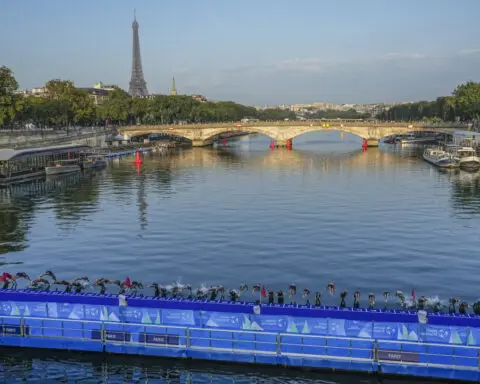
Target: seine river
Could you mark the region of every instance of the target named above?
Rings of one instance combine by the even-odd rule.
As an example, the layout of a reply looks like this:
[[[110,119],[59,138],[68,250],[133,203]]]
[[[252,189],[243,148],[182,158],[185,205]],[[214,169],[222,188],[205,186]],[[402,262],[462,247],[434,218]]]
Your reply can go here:
[[[0,262],[3,270],[11,272],[24,271],[33,276],[51,268],[61,280],[82,275],[123,279],[128,275],[131,279],[167,284],[175,280],[195,286],[220,284],[234,288],[243,282],[265,284],[268,288],[287,291],[289,283],[323,293],[322,304],[337,304],[339,290],[348,289],[350,305],[354,290],[360,290],[362,305],[366,305],[368,293],[375,293],[380,303],[383,291],[403,290],[408,296],[413,288],[418,296],[438,297],[443,304],[453,295],[470,302],[477,299],[477,272],[480,265],[480,173],[442,172],[421,160],[421,150],[386,146],[362,152],[360,138],[331,131],[306,134],[295,139],[293,151],[268,149],[269,139],[263,136],[241,137],[228,147],[184,149],[164,154],[147,155],[141,171],[132,165],[132,157],[111,161],[107,169],[96,173],[66,177],[0,191]],[[261,370],[254,367],[201,365],[169,361],[54,353],[50,355],[18,351],[10,354],[0,353],[0,381],[47,379],[76,382],[143,382],[148,376],[152,382],[171,383],[316,383],[377,383],[375,378],[327,374],[311,376],[296,372],[289,378],[290,371]],[[330,280],[336,283],[337,297],[328,296],[324,288]]]

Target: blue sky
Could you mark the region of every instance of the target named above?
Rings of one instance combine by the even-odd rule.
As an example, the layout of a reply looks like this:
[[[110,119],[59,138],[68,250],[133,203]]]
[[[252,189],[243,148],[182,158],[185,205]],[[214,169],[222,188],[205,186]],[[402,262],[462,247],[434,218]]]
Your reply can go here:
[[[458,83],[469,80],[480,81],[480,0],[243,0],[234,1],[220,0],[0,0],[0,64],[12,68],[22,88],[40,86],[52,78],[72,79],[77,86],[89,86],[98,81],[117,84],[127,89],[131,71],[132,21],[134,7],[140,27],[140,41],[144,73],[150,93],[167,93],[174,74],[179,93],[199,93],[216,100],[231,100],[252,105],[270,105],[282,103],[302,103],[318,101],[366,103],[380,101],[403,101],[429,99],[450,93]]]

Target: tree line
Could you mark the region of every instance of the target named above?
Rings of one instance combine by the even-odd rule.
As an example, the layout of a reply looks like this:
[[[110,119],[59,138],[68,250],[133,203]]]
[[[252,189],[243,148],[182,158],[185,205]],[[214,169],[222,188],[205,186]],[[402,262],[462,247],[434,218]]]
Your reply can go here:
[[[305,117],[312,119],[338,119],[336,118],[343,119],[366,119],[371,118],[371,113],[362,113],[358,112],[354,109],[345,110],[345,111],[341,110],[341,111],[330,109],[326,110],[316,111],[311,111],[306,113]]]
[[[478,121],[480,118],[480,83],[469,81],[456,87],[451,96],[442,96],[433,101],[424,101],[402,104],[391,107],[389,110],[381,112],[377,117],[382,120],[389,121],[412,121],[429,120],[435,122],[447,121],[450,122],[459,120],[464,122],[471,121]]]
[[[95,105],[87,90],[75,88],[74,82],[56,79],[48,81],[45,86],[46,92],[43,97],[31,95],[26,96],[17,94],[18,84],[11,70],[3,65],[0,69],[0,126],[7,127],[22,127],[28,124],[33,124],[38,127],[64,127],[73,125],[84,126],[103,125],[107,123],[113,125],[148,124],[171,124],[180,122],[199,123],[238,121],[246,117],[256,118],[262,120],[271,120],[296,119],[293,112],[274,109],[259,111],[252,107],[229,101],[213,102],[200,102],[189,96],[177,96],[155,95],[148,98],[131,97],[128,93],[118,87],[110,91],[102,103]]]

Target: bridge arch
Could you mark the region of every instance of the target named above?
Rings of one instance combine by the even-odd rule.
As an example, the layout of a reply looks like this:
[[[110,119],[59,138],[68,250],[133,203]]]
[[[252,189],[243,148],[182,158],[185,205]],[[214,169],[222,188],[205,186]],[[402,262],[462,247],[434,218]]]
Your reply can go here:
[[[346,132],[357,136],[368,141],[371,140],[373,145],[386,136],[401,134],[417,131],[441,133],[447,133],[450,129],[419,127],[411,125],[400,125],[392,124],[378,125],[374,122],[354,123],[346,123],[341,121],[319,122],[280,122],[240,123],[221,123],[200,125],[150,126],[143,126],[129,127],[121,130],[121,134],[126,133],[132,137],[145,134],[154,133],[162,133],[187,139],[191,141],[193,146],[201,146],[210,144],[213,138],[219,135],[230,132],[242,132],[263,134],[275,140],[279,146],[285,145],[287,141],[306,133],[325,130],[333,130]]]
[[[222,128],[218,128],[209,130],[207,129],[203,136],[203,140],[210,140],[222,134],[232,132],[246,132],[250,134],[262,134],[272,139],[276,139],[278,132],[274,129],[270,129],[273,127],[256,127],[242,126],[240,125],[235,127]]]

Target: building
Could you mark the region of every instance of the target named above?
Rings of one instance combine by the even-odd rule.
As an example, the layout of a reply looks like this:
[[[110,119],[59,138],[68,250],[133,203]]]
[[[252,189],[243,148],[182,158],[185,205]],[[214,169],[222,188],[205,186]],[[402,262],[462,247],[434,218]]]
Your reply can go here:
[[[78,88],[78,89],[86,91],[93,102],[96,106],[98,105],[102,105],[108,98],[110,91],[106,89],[100,89],[92,87],[93,88]]]
[[[38,87],[40,88],[36,88],[21,90],[14,91],[14,94],[21,95],[25,97],[29,96],[33,96],[44,97],[48,94],[46,87]]]
[[[207,102],[207,98],[205,96],[201,95],[191,95],[192,98],[197,101],[202,102]]]
[[[99,89],[108,91],[112,91],[117,88],[119,88],[118,86],[114,85],[109,85],[103,83],[103,82],[99,82],[95,84],[94,84],[93,88],[95,89]]]
[[[170,91],[170,96],[177,96],[177,91],[175,83],[175,78],[173,77],[172,83],[172,87]]]
[[[141,59],[140,48],[139,35],[138,31],[139,29],[139,25],[136,19],[135,11],[134,13],[134,19],[132,24],[133,36],[132,63],[131,79],[129,85],[129,95],[136,97],[144,97],[148,96],[148,92],[146,84],[144,77]]]

